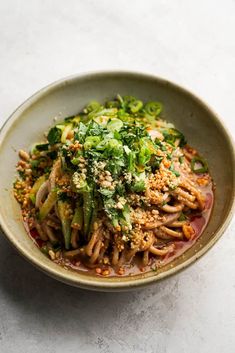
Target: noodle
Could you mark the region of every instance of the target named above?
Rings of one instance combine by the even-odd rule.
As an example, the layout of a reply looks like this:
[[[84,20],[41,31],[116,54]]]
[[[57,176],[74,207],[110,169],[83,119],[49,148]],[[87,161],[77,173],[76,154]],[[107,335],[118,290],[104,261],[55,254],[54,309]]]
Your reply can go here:
[[[78,246],[78,229],[74,228],[72,229],[71,238],[71,244],[74,249],[76,249]]]
[[[113,251],[112,261],[111,261],[113,265],[117,265],[119,261],[119,251],[117,247],[118,246],[114,246]]]
[[[55,262],[67,267],[69,262],[73,269],[81,264],[98,275],[110,275],[113,271],[118,275],[123,275],[126,270],[136,266],[142,271],[149,269],[152,265],[156,267],[177,255],[177,244],[191,244],[198,235],[193,225],[193,217],[201,217],[209,212],[205,207],[207,195],[212,185],[206,164],[196,151],[187,145],[184,136],[170,124],[160,118],[162,106],[158,101],[145,103],[128,96],[118,96],[116,100],[108,102],[103,106],[96,102],[91,102],[80,114],[69,118],[50,129],[46,142],[36,145],[30,154],[20,149],[19,155],[21,159],[16,167],[20,175],[14,184],[14,194],[22,209],[23,219],[30,231],[34,233],[42,250]]]
[[[159,249],[153,246],[150,246],[149,251],[153,254],[159,256],[163,256],[169,253],[170,251],[171,253],[174,249],[172,245],[168,246],[170,247],[166,247],[163,249]]]
[[[163,226],[159,228],[161,229],[160,230],[164,232],[166,234],[171,236],[172,237],[178,238],[182,239],[182,232],[178,232],[167,227]]]
[[[168,213],[175,213],[181,211],[182,211],[183,207],[184,209],[184,205],[183,203],[181,204],[176,204],[173,206],[167,204],[161,207],[163,211],[167,212]]]
[[[90,263],[93,264],[94,264],[99,256],[102,245],[102,241],[103,240],[99,239],[94,247],[94,249],[93,253],[90,258]]]

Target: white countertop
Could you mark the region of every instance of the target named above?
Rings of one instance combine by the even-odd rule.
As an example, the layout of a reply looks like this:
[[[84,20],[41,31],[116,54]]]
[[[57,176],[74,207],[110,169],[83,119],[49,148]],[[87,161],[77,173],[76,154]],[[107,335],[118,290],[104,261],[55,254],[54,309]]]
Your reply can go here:
[[[231,0],[218,1],[154,0],[131,1],[119,0],[72,0],[68,1],[56,0],[14,1],[0,1],[0,124],[4,122],[13,110],[30,95],[47,84],[64,76],[83,71],[113,69],[128,69],[152,73],[175,81],[192,90],[217,111],[226,126],[235,138],[235,2]],[[235,353],[235,224],[234,220],[221,239],[205,257],[183,272],[163,282],[138,292],[122,293],[95,293],[69,287],[49,278],[34,268],[16,253],[4,238],[0,236],[0,353],[52,353],[56,352],[111,353],[143,352],[174,353]]]

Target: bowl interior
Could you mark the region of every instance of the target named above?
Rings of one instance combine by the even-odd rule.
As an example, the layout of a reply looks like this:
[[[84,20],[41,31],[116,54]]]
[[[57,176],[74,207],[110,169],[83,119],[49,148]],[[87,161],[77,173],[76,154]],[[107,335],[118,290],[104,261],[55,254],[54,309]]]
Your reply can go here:
[[[222,233],[227,224],[234,197],[234,157],[232,145],[225,130],[212,111],[193,95],[181,88],[167,81],[145,75],[129,73],[101,73],[74,77],[60,81],[45,88],[33,96],[15,111],[2,130],[0,136],[0,173],[1,177],[0,200],[0,220],[2,228],[9,239],[23,255],[42,270],[59,279],[70,284],[93,289],[120,290],[154,281],[169,275],[191,263],[211,246]],[[95,278],[65,270],[54,264],[40,252],[26,233],[21,221],[20,209],[12,194],[12,183],[16,175],[15,168],[18,157],[17,151],[21,148],[28,150],[33,143],[42,141],[43,134],[53,124],[55,116],[59,120],[78,112],[91,100],[105,101],[114,97],[118,93],[125,95],[133,95],[143,100],[158,100],[164,103],[164,116],[166,120],[174,123],[176,127],[184,133],[190,145],[196,148],[208,161],[210,171],[216,186],[214,207],[210,221],[199,241],[183,255],[161,269],[157,274],[153,272],[132,277],[118,278]]]

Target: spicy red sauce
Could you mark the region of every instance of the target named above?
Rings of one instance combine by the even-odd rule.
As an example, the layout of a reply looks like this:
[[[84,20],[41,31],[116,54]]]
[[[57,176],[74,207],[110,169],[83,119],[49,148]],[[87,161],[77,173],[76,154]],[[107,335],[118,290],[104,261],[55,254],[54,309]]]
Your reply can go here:
[[[150,260],[150,264],[144,268],[141,265],[141,257],[135,256],[134,261],[124,266],[125,270],[124,274],[121,276],[136,275],[141,273],[146,272],[152,271],[155,267],[161,267],[169,263],[184,253],[195,244],[196,241],[198,240],[208,224],[211,213],[213,206],[214,198],[213,189],[213,185],[211,181],[206,187],[198,187],[204,196],[205,198],[205,206],[203,210],[199,213],[198,211],[189,218],[190,224],[193,228],[195,232],[193,236],[190,240],[179,240],[173,241],[175,246],[174,251],[156,260],[157,257],[151,256]],[[66,268],[75,271],[97,276],[98,275],[95,270],[95,268],[90,268],[85,265],[78,258],[71,260],[63,258],[63,257],[53,261]],[[41,239],[36,229],[29,230],[28,224],[25,224],[25,228],[39,248],[40,248],[47,243]],[[116,269],[108,266],[110,273],[109,277],[117,276],[120,277],[116,272]]]

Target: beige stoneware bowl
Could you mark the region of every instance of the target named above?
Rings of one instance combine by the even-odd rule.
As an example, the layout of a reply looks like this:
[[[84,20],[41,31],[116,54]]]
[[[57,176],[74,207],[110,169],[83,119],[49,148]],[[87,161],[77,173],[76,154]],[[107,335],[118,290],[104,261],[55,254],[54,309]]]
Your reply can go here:
[[[138,73],[120,72],[102,72],[79,75],[63,79],[44,88],[30,98],[24,103],[12,114],[3,127],[0,133],[0,176],[1,180],[0,193],[0,222],[2,230],[10,242],[28,261],[47,274],[67,284],[92,290],[109,291],[118,291],[131,289],[153,283],[176,273],[191,264],[210,249],[224,232],[232,216],[233,211],[235,183],[235,167],[233,145],[224,127],[214,112],[204,103],[191,93],[175,84],[156,77]],[[90,100],[104,101],[113,97],[118,93],[124,95],[133,95],[143,100],[158,100],[164,103],[164,118],[173,123],[184,133],[191,146],[195,147],[208,161],[210,171],[216,185],[215,202],[211,218],[208,225],[200,238],[192,248],[156,273],[152,272],[139,275],[126,277],[108,278],[95,277],[76,273],[62,268],[50,261],[35,245],[26,232],[21,220],[21,214],[19,206],[13,197],[12,186],[16,174],[15,167],[18,157],[17,151],[22,148],[27,150],[35,141],[41,141],[44,132],[53,124],[53,118],[61,119],[79,112]]]

